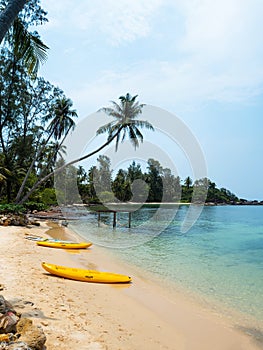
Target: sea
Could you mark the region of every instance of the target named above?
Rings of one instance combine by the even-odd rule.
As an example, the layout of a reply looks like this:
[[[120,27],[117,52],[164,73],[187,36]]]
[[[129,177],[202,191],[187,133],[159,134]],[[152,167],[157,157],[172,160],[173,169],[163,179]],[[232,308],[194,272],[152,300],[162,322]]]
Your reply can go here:
[[[131,228],[128,227],[128,213],[122,212],[117,214],[116,228],[112,227],[113,219],[113,213],[101,213],[99,223],[97,213],[91,212],[83,213],[83,208],[77,220],[70,221],[70,228],[85,239],[104,248],[126,263],[131,265],[146,276],[172,291],[180,290],[199,299],[219,312],[229,317],[239,317],[239,323],[263,333],[263,206],[258,205],[242,206],[229,205],[197,207],[195,215],[190,216],[192,222],[185,228],[186,220],[189,220],[189,210],[196,210],[187,205],[168,206],[168,207],[145,206],[134,210],[131,214]]]

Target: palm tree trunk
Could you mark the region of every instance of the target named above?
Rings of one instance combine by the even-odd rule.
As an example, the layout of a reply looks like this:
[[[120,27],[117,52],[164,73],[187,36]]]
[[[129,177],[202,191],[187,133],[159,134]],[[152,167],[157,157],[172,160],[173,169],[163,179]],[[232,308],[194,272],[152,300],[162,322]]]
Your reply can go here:
[[[20,199],[23,191],[25,187],[27,181],[31,173],[36,161],[39,157],[45,148],[53,134],[54,130],[53,130],[48,137],[46,141],[42,146],[35,154],[25,176],[17,194],[15,201],[16,205],[18,203],[20,203]]]
[[[38,179],[41,178],[46,171],[51,165],[53,161],[54,163],[55,164],[60,147],[62,146],[70,130],[71,129],[68,129],[64,137],[63,136],[63,140],[60,143],[56,148],[53,154],[50,158],[48,162],[42,170],[38,177]]]
[[[34,184],[34,185],[29,191],[18,203],[19,204],[23,204],[30,196],[40,185],[46,181],[52,176],[60,172],[66,168],[68,166],[72,165],[85,159],[90,157],[99,152],[104,148],[110,144],[117,136],[121,131],[123,127],[120,127],[120,128],[117,133],[113,136],[105,143],[97,149],[88,154],[84,156],[74,160],[58,168],[41,179]]]
[[[0,43],[1,43],[4,37],[14,21],[18,14],[23,8],[27,0],[9,0],[8,4],[5,9],[1,12],[0,17]]]

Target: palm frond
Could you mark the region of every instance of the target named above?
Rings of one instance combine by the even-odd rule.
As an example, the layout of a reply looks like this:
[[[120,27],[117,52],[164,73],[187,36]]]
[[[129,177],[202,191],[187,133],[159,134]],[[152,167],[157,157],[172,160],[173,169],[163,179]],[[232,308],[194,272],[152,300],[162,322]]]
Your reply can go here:
[[[40,63],[44,63],[47,59],[47,51],[49,48],[44,44],[36,33],[30,33],[23,24],[23,23],[18,17],[13,24],[13,29],[14,53],[17,58],[23,60],[25,64],[30,75],[35,76],[39,68]]]
[[[115,150],[117,153],[120,138],[120,132],[119,132],[116,137]]]
[[[143,141],[143,136],[139,129],[136,127],[133,128],[133,129],[135,133],[137,138],[139,138],[142,143]]]
[[[103,112],[110,116],[111,116],[118,119],[122,119],[122,111],[117,111],[114,109],[110,107],[104,107],[100,109],[99,108],[98,112],[102,111]]]
[[[139,145],[138,138],[137,140],[136,134],[131,126],[130,128],[129,126],[129,136],[130,140],[134,147],[136,149]]]
[[[137,127],[143,128],[147,128],[146,129],[154,131],[154,126],[153,128],[152,124],[147,121],[141,120],[133,120],[132,119],[131,124]]]
[[[110,122],[106,124],[101,127],[96,131],[96,135],[99,135],[107,132],[111,132],[113,125],[114,127],[115,121],[111,121],[113,122]]]

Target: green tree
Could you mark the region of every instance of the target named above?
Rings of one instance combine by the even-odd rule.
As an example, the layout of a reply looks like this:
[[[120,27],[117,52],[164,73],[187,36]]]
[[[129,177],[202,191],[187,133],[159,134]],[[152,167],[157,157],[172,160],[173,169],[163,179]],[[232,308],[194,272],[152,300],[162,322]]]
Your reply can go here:
[[[57,176],[55,180],[55,185],[57,198],[59,204],[67,205],[71,205],[74,203],[80,203],[81,201],[78,188],[76,178],[77,180],[77,176],[78,170],[76,167],[72,166],[65,167]],[[61,164],[65,163],[64,162],[63,158],[58,161]]]
[[[87,201],[94,202],[98,202],[98,199],[96,195],[96,191],[94,185],[94,177],[95,179],[98,175],[97,174],[98,170],[96,166],[92,166],[89,170],[88,173],[88,183],[87,187],[88,187],[87,191],[87,195],[84,199],[87,203]]]
[[[56,141],[63,137],[61,144],[59,144],[54,147],[54,151],[49,160],[46,167],[41,171],[36,182],[37,184],[50,164],[55,158],[65,138],[68,134],[70,130],[74,129],[75,123],[72,118],[77,117],[76,111],[72,109],[73,104],[71,100],[63,96],[62,98],[57,98],[54,104],[51,108],[50,113],[47,115],[46,120],[52,119],[47,129],[48,137],[42,145],[40,149],[36,152],[21,186],[16,197],[16,203],[23,202],[29,198],[28,192],[23,199],[20,199],[29,176],[34,166],[37,159],[44,153],[48,143],[53,136]]]
[[[193,182],[191,178],[189,176],[185,179],[184,184],[185,185],[187,189],[191,189],[190,188]]]
[[[149,186],[149,192],[148,201],[151,202],[160,202],[162,201],[163,193],[163,184],[161,174],[162,176],[163,169],[159,161],[153,159],[149,159],[148,161],[148,165],[147,170],[148,168],[148,173],[146,179],[146,181]]]
[[[207,196],[207,192],[211,183],[211,182],[208,178],[204,177],[206,178],[199,179],[194,182],[194,195],[192,198],[192,200],[196,203],[204,203],[206,200]]]
[[[147,199],[148,195],[149,188],[145,181],[145,174],[143,174],[140,164],[133,161],[128,168],[127,175],[127,179],[129,182],[129,200],[136,202],[143,202]]]
[[[143,179],[144,176],[142,171],[141,169],[141,165],[135,163],[137,162],[133,161],[128,168],[127,177],[131,184],[134,180],[139,179]]]
[[[162,171],[163,194],[162,202],[179,202],[181,197],[181,191],[180,178],[174,176],[169,168],[164,168]]]
[[[61,91],[42,79],[30,80],[23,66],[18,62],[12,70],[12,64],[13,60],[7,51],[2,50],[0,54],[0,148],[0,152],[3,156],[4,166],[14,174],[14,178],[19,180],[15,182],[8,179],[6,185],[8,188],[7,196],[9,201],[12,196],[12,191],[17,193],[19,189],[19,182],[21,180],[22,170],[26,173],[35,155],[36,150],[42,146],[47,133],[44,118],[57,97],[61,94]],[[34,171],[41,162],[41,156],[34,165]],[[19,171],[19,173],[15,174],[15,171]]]
[[[130,200],[131,196],[130,183],[127,178],[127,171],[124,170],[120,168],[112,184],[112,189],[114,194],[116,198],[122,202],[126,202],[126,201]]]
[[[188,203],[191,202],[192,198],[193,190],[192,182],[193,183],[192,179],[188,176],[184,181],[182,187],[181,201],[184,202]]]
[[[103,192],[111,192],[112,172],[110,168],[111,164],[109,157],[108,157],[104,155],[100,155],[97,160],[98,164],[96,174],[94,174],[93,183],[94,181],[94,187],[96,192],[96,196],[100,198],[100,194]]]

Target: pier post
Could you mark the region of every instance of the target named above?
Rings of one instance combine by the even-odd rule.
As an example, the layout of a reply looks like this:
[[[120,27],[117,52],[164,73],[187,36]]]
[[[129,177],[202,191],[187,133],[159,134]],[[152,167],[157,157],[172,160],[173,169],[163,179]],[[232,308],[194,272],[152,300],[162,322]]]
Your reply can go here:
[[[128,227],[131,228],[131,212],[129,212],[128,215],[129,215],[128,222]]]
[[[100,226],[100,212],[98,212],[98,226]]]
[[[113,228],[116,228],[116,211],[114,211],[113,214]]]

